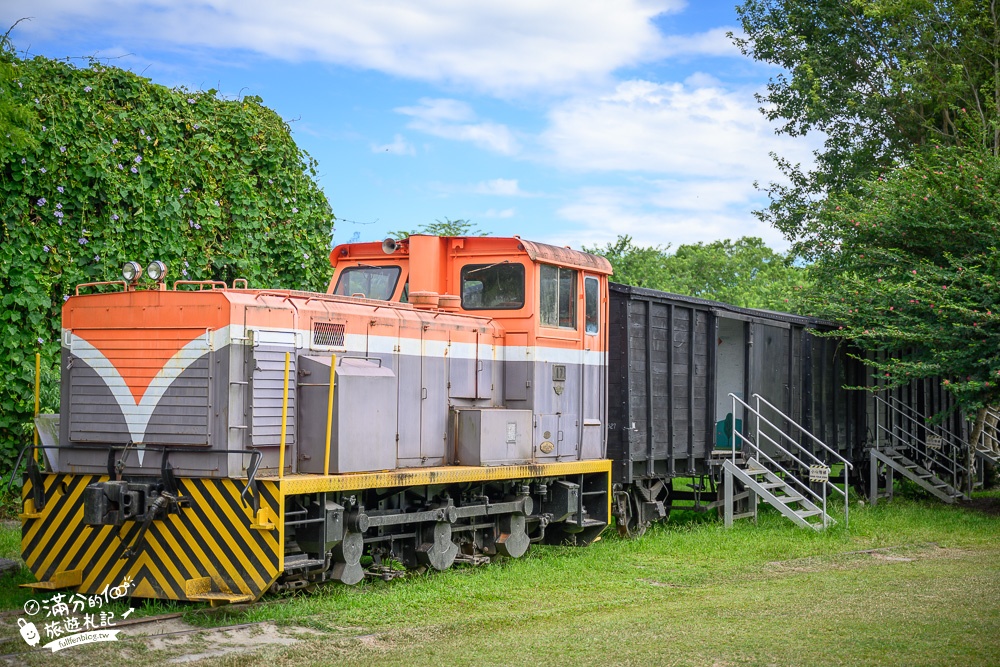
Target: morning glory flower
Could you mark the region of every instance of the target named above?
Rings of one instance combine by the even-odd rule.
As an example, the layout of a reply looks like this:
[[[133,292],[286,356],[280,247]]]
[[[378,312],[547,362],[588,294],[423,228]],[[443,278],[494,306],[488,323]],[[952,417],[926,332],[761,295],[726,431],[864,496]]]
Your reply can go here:
[[[190,193],[190,189],[188,188],[183,188],[182,192],[185,194]]]
[[[182,269],[182,272],[181,272],[183,276],[187,277],[188,273],[186,269]]]
[[[56,205],[56,209],[62,209],[62,205],[61,203],[57,203]]]
[[[197,130],[200,129],[200,125],[198,124],[194,124],[193,127],[193,129]]]
[[[298,213],[298,208],[294,207],[292,209],[293,214],[296,213]]]
[[[61,219],[64,215],[62,211],[56,210],[53,214],[57,219]],[[61,221],[60,224],[61,226]]]
[[[189,267],[189,263],[186,261],[184,261],[184,267]]]
[[[66,146],[60,146],[59,150],[60,150],[61,153],[65,153],[67,149],[66,150]]]
[[[57,191],[60,193],[64,193],[64,187],[62,186],[57,186]]]
[[[43,339],[39,337],[38,339],[37,337],[37,342],[40,344],[44,344],[44,343]]]
[[[26,158],[22,158],[21,160],[21,164],[25,164],[26,162]]]
[[[122,164],[118,162],[117,167],[119,170],[123,170],[124,168]]]
[[[145,135],[144,129],[140,129],[139,131],[140,135]]]
[[[85,245],[88,243],[88,239],[81,237],[78,241],[81,246],[84,245]]]
[[[40,206],[45,206],[47,202],[47,201],[44,197],[37,199],[37,205]]]
[[[40,172],[44,174],[47,173],[47,169],[45,167],[41,167],[43,168],[40,168]]]
[[[190,104],[194,104],[195,102],[196,101],[192,98],[188,98],[187,101]]]
[[[67,294],[66,293],[63,297],[64,302],[67,301],[71,297]]]
[[[100,261],[100,256],[95,254],[94,259],[95,262]]]
[[[50,247],[46,245],[43,246],[43,251],[46,253],[50,252]]]
[[[88,85],[89,86],[85,86],[84,91],[84,92],[88,93],[92,91],[92,87]]]
[[[134,160],[136,163],[140,163],[142,162],[142,158],[141,155],[137,155]]]
[[[120,142],[116,139],[118,138],[113,138],[112,141],[112,145],[116,145]]]
[[[111,217],[112,222],[113,221],[115,221],[119,220],[119,216],[117,214],[113,214]]]
[[[130,168],[131,173],[136,174],[138,173],[138,169],[134,166]]]

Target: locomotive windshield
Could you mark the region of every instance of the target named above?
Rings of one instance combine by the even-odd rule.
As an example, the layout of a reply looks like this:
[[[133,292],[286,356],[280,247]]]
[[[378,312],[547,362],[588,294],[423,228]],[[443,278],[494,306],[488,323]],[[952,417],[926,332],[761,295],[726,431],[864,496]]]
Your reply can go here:
[[[400,266],[386,266],[358,265],[360,266],[346,268],[342,271],[333,294],[346,296],[361,295],[369,299],[384,300],[391,300],[400,275]]]
[[[496,264],[477,264],[464,266],[461,271],[462,291],[462,307],[467,310],[490,309],[521,309],[525,302],[525,270],[523,264],[504,262]]]

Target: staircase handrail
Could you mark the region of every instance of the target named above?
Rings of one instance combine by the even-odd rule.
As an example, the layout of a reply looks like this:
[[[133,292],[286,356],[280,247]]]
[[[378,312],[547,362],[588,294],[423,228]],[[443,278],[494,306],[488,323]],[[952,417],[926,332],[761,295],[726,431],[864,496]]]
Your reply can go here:
[[[928,416],[920,412],[913,407],[901,401],[896,397],[889,395],[888,398],[892,400],[892,404],[887,403],[907,419],[928,431],[938,434],[942,433],[948,436],[948,443],[954,447],[960,446],[964,441],[961,437],[942,425],[929,426],[925,423],[928,418]],[[921,419],[919,420],[906,413],[903,409],[915,415]]]
[[[1000,446],[1000,439],[995,430],[992,432],[985,428],[985,423],[980,435],[980,442],[976,444],[977,449],[996,450],[998,447],[990,447],[987,441],[991,441],[996,445]],[[989,405],[985,409],[986,416],[994,418],[994,423],[1000,423],[1000,413]]]
[[[926,452],[921,452],[929,458],[934,459],[936,464],[943,465],[947,468],[947,464],[963,471],[967,471],[966,467],[959,462],[957,457],[950,459],[945,455],[931,448],[926,448]],[[933,433],[926,425],[922,424],[899,408],[876,394],[873,398],[887,407],[886,408],[895,412],[922,428]],[[884,432],[893,440],[910,449],[917,451],[913,444],[907,441],[877,420],[876,425],[878,430]],[[957,449],[958,445],[948,439],[948,444],[951,449]],[[916,412],[918,416],[924,416],[911,407],[911,412]],[[941,429],[953,437],[956,437],[945,429]]]
[[[818,501],[822,502],[825,514],[825,495],[821,496],[814,491],[782,466],[757,446],[752,441],[741,434],[737,434],[740,440],[750,445],[756,452],[760,456],[766,459],[776,468],[783,473],[796,484]]]
[[[733,393],[728,393],[733,402],[733,434],[748,444],[757,452],[785,474],[789,478],[815,498],[821,500],[825,526],[828,515],[826,499],[828,487],[834,489],[844,497],[845,529],[849,523],[848,480],[848,470],[844,468],[844,490],[840,489],[828,479],[822,483],[823,496],[817,494],[797,477],[786,470],[753,442],[747,438],[735,428],[736,404],[742,405],[746,411],[763,421],[780,433],[783,432],[758,411]],[[765,433],[760,432],[758,421],[758,435],[763,435],[779,450],[794,460],[801,466],[808,467],[808,465],[791,452],[787,450]],[[790,442],[803,451],[820,465],[826,466],[826,463],[822,461],[801,444],[789,437]],[[732,455],[732,464],[736,463],[734,439]]]
[[[792,419],[781,410],[764,398],[755,392],[753,396],[758,402],[762,402],[776,412],[784,419],[794,426],[802,433],[807,436],[839,461],[846,465],[848,469],[853,469],[853,465],[849,461],[827,445],[813,434]],[[779,429],[769,422],[767,422],[786,438],[801,447],[793,438]]]

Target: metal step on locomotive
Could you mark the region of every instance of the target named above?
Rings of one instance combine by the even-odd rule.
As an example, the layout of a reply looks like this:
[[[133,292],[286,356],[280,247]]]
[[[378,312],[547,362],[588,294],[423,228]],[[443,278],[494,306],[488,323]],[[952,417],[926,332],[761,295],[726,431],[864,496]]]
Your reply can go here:
[[[610,521],[610,462],[605,459],[607,294],[610,266],[602,257],[517,239],[412,237],[404,241],[337,246],[330,255],[334,272],[327,294],[248,288],[245,282],[177,281],[168,288],[162,263],[152,263],[143,282],[141,265],[128,263],[119,282],[80,285],[63,308],[60,414],[38,419],[43,443],[22,453],[29,463],[23,490],[22,553],[40,588],[71,588],[89,594],[130,579],[134,597],[223,602],[250,601],[270,590],[294,589],[329,580],[353,585],[367,576],[390,577],[402,567],[444,570],[456,562],[522,556],[532,543],[590,544]]]

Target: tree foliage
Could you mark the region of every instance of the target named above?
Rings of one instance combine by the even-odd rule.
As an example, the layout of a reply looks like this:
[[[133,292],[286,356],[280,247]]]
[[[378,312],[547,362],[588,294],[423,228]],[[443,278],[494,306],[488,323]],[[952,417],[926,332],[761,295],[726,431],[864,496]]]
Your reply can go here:
[[[917,153],[909,164],[859,184],[858,192],[836,195],[820,211],[824,237],[817,242],[817,261],[814,268],[818,291],[815,308],[843,325],[841,332],[874,357],[869,361],[888,386],[904,385],[914,378],[939,376],[964,410],[972,411],[1000,400],[1000,223],[1000,158],[953,146]]]
[[[667,246],[637,247],[629,236],[622,236],[603,248],[584,248],[589,252],[605,256],[611,263],[614,270],[613,281],[724,302],[743,307],[760,308],[801,313],[803,288],[809,283],[806,271],[793,265],[791,258],[776,252],[756,237],[681,245],[671,254]]]
[[[173,279],[249,279],[252,286],[322,289],[329,276],[328,254],[333,218],[329,203],[314,181],[315,163],[292,142],[287,124],[254,96],[226,102],[211,91],[170,90],[129,72],[93,62],[86,69],[43,58],[19,60],[6,50],[0,57],[0,66],[12,71],[11,102],[29,109],[33,141],[10,154],[0,165],[0,363],[5,381],[0,389],[0,464],[6,464],[29,437],[35,350],[42,351],[48,377],[58,365],[61,305],[81,282],[117,279],[124,260],[164,260]]]
[[[418,228],[410,230],[398,230],[386,232],[389,237],[397,240],[401,240],[415,234],[438,236],[483,236],[488,235],[467,219],[451,219],[446,217],[442,220],[437,220],[433,223],[427,223]]]
[[[816,152],[816,167],[809,170],[776,156],[789,182],[769,185],[770,206],[758,215],[801,243],[795,250],[809,252],[817,228],[825,219],[816,210],[827,194],[858,191],[859,181],[897,166],[918,146],[963,144],[977,146],[995,155],[1000,151],[1000,0],[747,0],[737,9],[745,35],[734,40],[744,54],[784,70],[771,79],[765,95],[758,96],[764,115],[781,123],[778,131],[796,137],[815,130],[825,134],[824,148]]]

